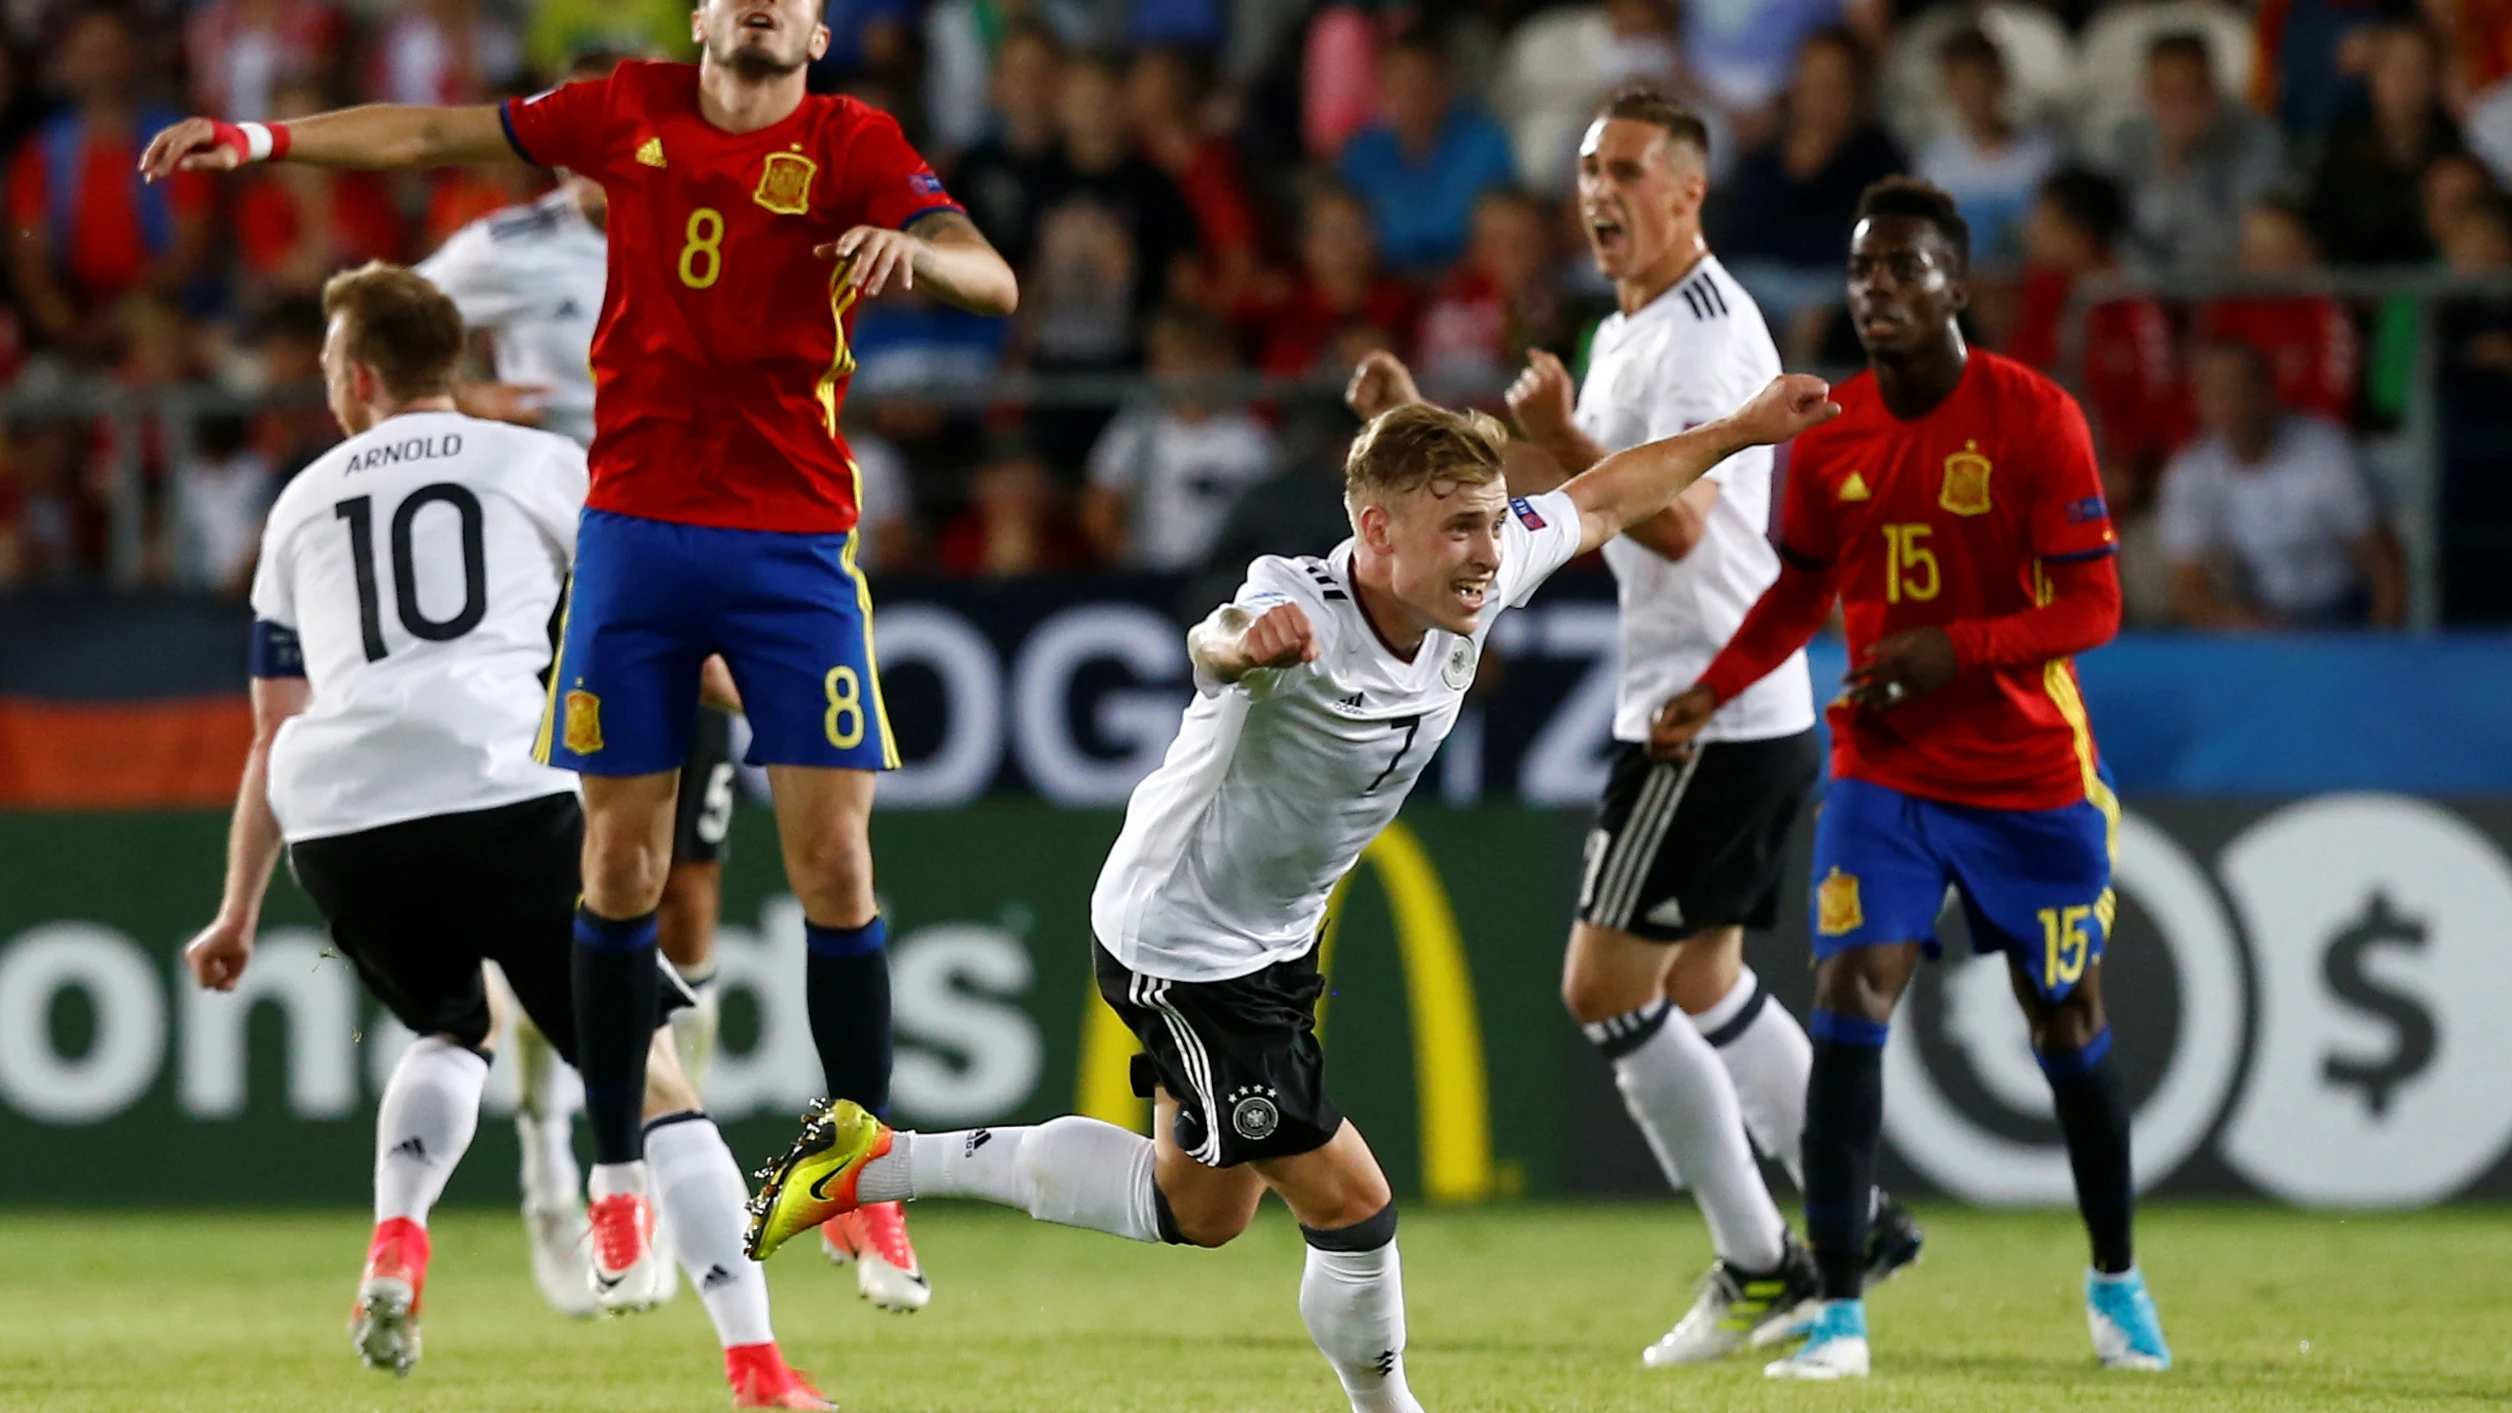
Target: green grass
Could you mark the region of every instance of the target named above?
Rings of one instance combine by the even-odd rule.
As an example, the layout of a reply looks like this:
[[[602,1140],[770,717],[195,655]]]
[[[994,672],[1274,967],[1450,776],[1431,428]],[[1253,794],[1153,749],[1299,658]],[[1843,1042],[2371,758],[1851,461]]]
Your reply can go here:
[[[2197,1206],[2157,1208],[2142,1219],[2142,1254],[2182,1365],[2165,1377],[2102,1375],[2092,1368],[2080,1304],[2081,1241],[2069,1214],[1930,1211],[1929,1259],[1870,1301],[1879,1375],[1862,1385],[1766,1385],[1752,1360],[1708,1370],[1645,1372],[1636,1355],[1679,1314],[1706,1250],[1690,1210],[1637,1206],[1408,1210],[1403,1225],[1414,1387],[1432,1410],[1801,1409],[1949,1413],[2068,1408],[2439,1410],[2505,1407],[2512,1392],[2512,1210],[2472,1209],[2372,1218]],[[366,1223],[357,1213],[145,1216],[57,1213],[0,1215],[0,1408],[16,1413],[152,1410],[709,1410],[724,1406],[712,1338],[690,1293],[648,1317],[577,1326],[546,1313],[525,1277],[519,1224],[500,1213],[439,1216],[422,1365],[406,1383],[358,1367],[342,1330]],[[1225,1252],[1167,1251],[1031,1224],[1015,1215],[937,1205],[917,1214],[919,1243],[940,1295],[922,1315],[885,1317],[855,1299],[851,1281],[798,1241],[773,1266],[784,1348],[852,1410],[1336,1410],[1342,1401],[1297,1319],[1298,1235],[1277,1210]]]

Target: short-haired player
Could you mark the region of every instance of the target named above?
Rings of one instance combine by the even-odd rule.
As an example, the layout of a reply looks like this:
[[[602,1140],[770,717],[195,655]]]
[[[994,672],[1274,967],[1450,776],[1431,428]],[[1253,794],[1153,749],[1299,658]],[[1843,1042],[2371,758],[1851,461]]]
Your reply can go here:
[[[1800,1351],[1767,1367],[1773,1377],[1832,1379],[1867,1375],[1870,1359],[1863,1295],[1870,1190],[1883,1113],[1882,1060],[1892,1012],[1922,958],[1937,955],[1936,921],[1950,891],[1960,897],[1972,950],[2003,957],[2052,1092],[2092,1250],[2085,1304],[2096,1353],[2104,1368],[2160,1370],[2172,1362],[2154,1303],[2133,1261],[2130,1117],[2102,1002],[2103,949],[2115,910],[2110,867],[2119,811],[2078,688],[2071,656],[2109,641],[2120,623],[2116,543],[2084,414],[2067,392],[2019,363],[1967,347],[1957,320],[1967,301],[1968,229],[1949,195],[1923,182],[1891,178],[1864,193],[1848,251],[1848,305],[1870,369],[1842,385],[1843,415],[1796,445],[1781,520],[1783,571],[1697,683],[1669,701],[1652,727],[1651,748],[1667,757],[1687,751],[1718,708],[1801,647],[1840,603],[1853,668],[1831,709],[1833,779],[1815,829],[1813,1059],[1803,1140],[1807,1229],[1823,1288]]]
[[[394,1068],[378,1104],[374,1230],[351,1318],[352,1343],[368,1365],[408,1375],[420,1355],[419,1316],[430,1256],[427,1216],[475,1132],[495,1027],[482,964],[493,961],[553,1048],[572,1063],[578,1050],[570,959],[583,820],[572,777],[533,760],[554,617],[570,565],[587,474],[583,451],[565,438],[459,414],[452,398],[465,329],[450,300],[411,270],[375,264],[331,278],[322,295],[328,325],[322,360],[332,411],[349,438],[295,477],[270,511],[251,597],[255,621],[250,673],[256,731],[235,805],[220,912],[184,952],[199,985],[232,990],[249,966],[263,897],[281,848],[370,993],[418,1037]],[[652,1053],[641,1102],[645,1146],[673,1243],[716,1327],[739,1408],[831,1408],[777,1352],[762,1272],[742,1255],[744,1189],[739,1168],[673,1056],[667,1019],[689,996],[666,975],[638,1029]],[[641,1280],[593,1281],[595,1300],[610,1311],[640,1310],[660,1296],[652,1264],[613,1263]]]
[[[1502,476],[1503,431],[1488,417],[1416,404],[1389,410],[1363,428],[1346,461],[1351,538],[1323,557],[1255,559],[1239,592],[1189,633],[1197,690],[1163,765],[1138,786],[1091,900],[1099,992],[1144,1047],[1136,1085],[1155,1100],[1153,1139],[1083,1117],[963,1133],[897,1133],[851,1104],[835,1105],[765,1177],[751,1232],[756,1255],[861,1202],[928,1196],[972,1196],[1138,1240],[1220,1246],[1243,1231],[1268,1188],[1284,1198],[1309,1247],[1299,1308],[1356,1411],[1415,1410],[1403,1368],[1404,1319],[1392,1193],[1367,1144],[1328,1096],[1313,1020],[1322,983],[1314,950],[1330,893],[1396,811],[1456,720],[1492,624],[1563,564],[1659,511],[1704,472],[1745,446],[1779,442],[1830,415],[1822,381],[1781,378],[1726,418],[1605,460],[1553,492],[1512,499]]]

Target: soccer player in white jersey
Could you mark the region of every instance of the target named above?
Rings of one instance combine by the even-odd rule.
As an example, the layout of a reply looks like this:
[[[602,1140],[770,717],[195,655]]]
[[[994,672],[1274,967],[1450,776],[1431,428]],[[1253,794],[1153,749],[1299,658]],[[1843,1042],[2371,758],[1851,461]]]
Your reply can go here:
[[[755,1257],[857,1203],[934,1196],[974,1197],[1023,1208],[1035,1217],[1148,1241],[1220,1246],[1244,1230],[1268,1187],[1284,1197],[1309,1246],[1299,1308],[1356,1411],[1416,1410],[1403,1370],[1404,1319],[1391,1190],[1365,1142],[1326,1094],[1313,1016],[1322,985],[1314,950],[1331,891],[1400,806],[1455,721],[1493,622],[1568,561],[1660,511],[1705,471],[1745,447],[1782,441],[1834,413],[1820,379],[1781,378],[1729,416],[1605,460],[1552,492],[1512,499],[1502,478],[1503,430],[1489,417],[1416,404],[1389,411],[1364,427],[1346,459],[1346,499],[1354,536],[1322,558],[1257,558],[1238,593],[1188,635],[1198,692],[1162,765],[1138,787],[1091,899],[1099,991],[1144,1047],[1136,1082],[1156,1101],[1152,1140],[1085,1117],[959,1133],[899,1133],[843,1101],[815,1115],[794,1149],[763,1173],[749,1238]]]
[[[1808,673],[1802,651],[1722,708],[1686,761],[1652,762],[1645,747],[1661,705],[1691,684],[1779,572],[1768,534],[1773,452],[1757,445],[1720,462],[1671,505],[1602,548],[1618,587],[1621,660],[1611,771],[1587,853],[1564,969],[1564,1002],[1612,1068],[1627,1107],[1673,1185],[1691,1187],[1711,1229],[1718,1258],[1690,1311],[1643,1355],[1654,1368],[1723,1358],[1816,1294],[1815,1272],[1763,1182],[1752,1142],[1797,1172],[1812,1049],[1802,1029],[1743,962],[1743,931],[1775,924],[1788,838],[1821,766]],[[1508,395],[1511,408],[1540,455],[1512,465],[1520,486],[1580,472],[1615,452],[1696,426],[1739,406],[1781,369],[1760,311],[1709,250],[1701,232],[1709,137],[1698,116],[1644,88],[1609,97],[1583,137],[1578,177],[1580,206],[1597,269],[1614,283],[1619,309],[1597,328],[1575,405],[1568,370],[1540,349]],[[1871,1281],[1916,1257],[1918,1229],[1896,1204],[1878,1206]],[[1419,397],[1400,363],[1379,354],[1354,381],[1356,411]]]
[[[469,327],[492,336],[496,382],[459,385],[456,402],[475,415],[539,426],[586,446],[592,441],[594,391],[588,355],[605,292],[607,200],[598,182],[564,174],[557,188],[537,201],[491,214],[462,228],[415,269],[450,296]],[[729,673],[709,664],[712,697],[696,715],[677,798],[672,859],[658,916],[658,945],[697,1000],[672,1016],[674,1040],[684,1072],[703,1093],[720,1015],[713,944],[720,908],[722,864],[734,801],[732,687]],[[552,1306],[567,1314],[592,1314],[585,1297],[585,1232],[572,1130],[576,1089],[527,1018],[516,1014],[509,1037],[518,1063],[521,1100],[515,1119],[522,1158],[523,1207],[536,1281]],[[919,1309],[931,1296],[921,1273],[887,1262],[854,1224],[832,1224],[829,1251],[844,1260],[867,1250],[857,1275],[864,1294],[886,1308]],[[617,56],[598,52],[577,56],[566,78],[601,79],[616,66]]]
[[[252,594],[254,739],[235,806],[221,910],[185,952],[200,985],[230,990],[249,966],[261,902],[281,847],[365,985],[417,1038],[395,1067],[378,1105],[374,1231],[351,1319],[352,1342],[367,1364],[407,1375],[419,1356],[419,1309],[430,1256],[427,1215],[474,1135],[493,1027],[482,962],[497,962],[518,1000],[563,1058],[576,1054],[569,964],[583,822],[572,775],[534,763],[553,622],[572,557],[588,475],[584,452],[565,438],[461,415],[451,399],[464,328],[450,300],[410,270],[375,263],[326,283],[324,368],[332,410],[349,439],[297,475],[271,510]],[[738,1167],[673,1056],[666,1017],[690,997],[667,977],[661,1015],[617,1021],[652,1029],[644,1144],[655,1199],[719,1335],[738,1408],[830,1408],[776,1348],[762,1270],[743,1256],[745,1190]],[[594,1291],[604,1309],[639,1310],[659,1296],[662,1258],[649,1254]]]

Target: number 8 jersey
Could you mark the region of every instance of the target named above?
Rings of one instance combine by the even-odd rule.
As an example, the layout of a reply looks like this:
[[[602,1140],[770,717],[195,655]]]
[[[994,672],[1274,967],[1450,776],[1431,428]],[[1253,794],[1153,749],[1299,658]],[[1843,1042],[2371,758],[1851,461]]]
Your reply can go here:
[[[715,127],[700,113],[695,65],[628,61],[603,80],[571,83],[501,108],[508,136],[524,159],[597,180],[608,198],[605,302],[590,351],[595,384],[592,509],[700,526],[794,533],[844,533],[858,520],[853,467],[837,424],[854,363],[847,342],[855,295],[836,264],[812,252],[858,225],[903,228],[926,215],[960,209],[890,116],[850,98],[808,94],[794,113],[762,130],[736,134]]]
[[[555,628],[589,476],[583,451],[561,436],[446,412],[414,412],[391,417],[326,453],[289,482],[268,516],[251,597],[254,619],[253,676],[305,676],[312,692],[308,709],[283,724],[271,751],[268,797],[289,842],[355,832],[412,819],[491,808],[573,790],[572,775],[534,762],[532,750],[543,712]]]

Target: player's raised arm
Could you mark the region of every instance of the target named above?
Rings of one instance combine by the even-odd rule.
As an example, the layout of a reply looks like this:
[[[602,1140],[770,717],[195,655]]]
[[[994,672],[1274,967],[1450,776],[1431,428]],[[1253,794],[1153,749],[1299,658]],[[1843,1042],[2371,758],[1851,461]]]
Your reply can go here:
[[[1782,443],[1840,413],[1824,380],[1806,375],[1781,375],[1733,413],[1685,432],[1612,455],[1564,484],[1561,489],[1578,506],[1582,519],[1582,552],[1595,549],[1633,525],[1660,512],[1710,469],[1747,447]]]
[[[1223,684],[1234,684],[1254,670],[1296,666],[1317,659],[1319,648],[1305,611],[1296,603],[1283,602],[1256,614],[1237,603],[1225,604],[1188,632],[1189,658],[1199,673]]]
[[[946,208],[914,220],[902,231],[868,225],[858,226],[815,251],[823,257],[851,262],[848,278],[866,297],[877,296],[894,278],[903,289],[921,286],[932,296],[973,313],[1001,317],[1015,313],[1019,299],[1014,271],[966,215]]]
[[[322,166],[381,170],[525,160],[507,137],[498,105],[439,107],[375,104],[322,113],[283,124],[231,123],[205,117],[190,117],[154,135],[139,165],[145,180],[158,181],[179,170],[226,171],[254,161],[288,160]]]

